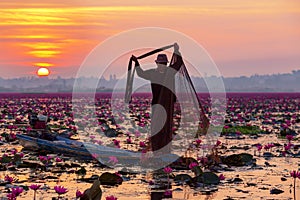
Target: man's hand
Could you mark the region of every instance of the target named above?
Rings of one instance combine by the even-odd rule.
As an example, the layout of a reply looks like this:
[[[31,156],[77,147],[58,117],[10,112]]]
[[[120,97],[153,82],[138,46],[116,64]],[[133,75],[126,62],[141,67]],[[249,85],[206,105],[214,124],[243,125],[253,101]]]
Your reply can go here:
[[[132,61],[136,62],[137,64],[138,60],[137,57],[133,55],[131,57]]]
[[[174,43],[174,49],[175,51],[179,51],[179,45],[176,43]]]

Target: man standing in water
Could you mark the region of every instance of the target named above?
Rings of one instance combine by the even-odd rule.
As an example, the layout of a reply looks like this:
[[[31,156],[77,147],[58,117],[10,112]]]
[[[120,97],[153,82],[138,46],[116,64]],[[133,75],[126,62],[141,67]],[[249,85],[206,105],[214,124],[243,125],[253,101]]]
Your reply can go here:
[[[153,152],[160,150],[160,152],[165,153],[171,153],[170,145],[167,145],[172,141],[173,133],[173,123],[174,103],[176,102],[175,89],[175,75],[182,65],[183,63],[181,55],[179,51],[179,47],[176,42],[174,45],[174,56],[172,59],[173,62],[167,67],[168,59],[166,54],[158,54],[157,58],[155,61],[158,67],[154,69],[144,70],[141,68],[137,58],[133,55],[131,59],[135,62],[135,67],[138,76],[151,82],[152,98],[151,107],[152,111],[151,120],[151,133],[150,140],[151,148]]]

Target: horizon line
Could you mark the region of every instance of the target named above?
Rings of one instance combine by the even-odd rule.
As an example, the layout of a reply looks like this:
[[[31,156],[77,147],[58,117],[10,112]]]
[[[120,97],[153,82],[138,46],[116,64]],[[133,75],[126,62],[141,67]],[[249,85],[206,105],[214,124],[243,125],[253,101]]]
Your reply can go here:
[[[291,72],[281,73],[263,74],[242,75],[238,76],[227,76],[229,77],[221,76],[209,75],[199,76],[195,76],[191,75],[192,78],[208,78],[212,77],[231,78],[239,78],[243,77],[244,78],[248,78],[256,76],[265,76],[284,75],[292,75],[296,73],[300,73],[300,69],[296,69],[298,70],[292,70]],[[99,78],[91,75],[89,77],[89,75],[77,77],[62,77],[58,75],[54,76],[49,75],[49,76],[44,77],[40,77],[36,75],[27,75],[29,76],[11,77],[7,78],[3,77],[0,76],[0,79],[8,80],[26,78],[47,79],[51,79],[49,80],[61,78],[62,79],[68,79],[85,78]],[[106,79],[103,75],[102,78]],[[119,79],[119,77],[116,78]]]

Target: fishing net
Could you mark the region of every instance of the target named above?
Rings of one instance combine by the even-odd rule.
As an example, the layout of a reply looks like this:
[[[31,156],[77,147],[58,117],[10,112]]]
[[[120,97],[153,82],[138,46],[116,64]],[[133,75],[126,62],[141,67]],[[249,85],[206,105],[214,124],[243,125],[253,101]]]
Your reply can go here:
[[[175,112],[168,117],[176,118],[180,118],[179,122],[175,123],[172,123],[172,127],[169,127],[169,132],[173,132],[173,130],[176,130],[176,134],[174,134],[172,142],[172,153],[182,153],[182,148],[185,148],[196,138],[206,134],[208,130],[209,125],[209,121],[207,116],[201,103],[192,81],[185,64],[183,60],[182,63],[178,71],[176,71],[175,78],[175,87],[173,93],[175,93],[175,97],[176,101],[175,106]],[[125,102],[130,103],[132,98],[132,94],[133,82],[136,71],[135,67],[133,67],[134,62],[131,58],[128,65],[127,84],[125,94]],[[151,51],[138,57],[139,60],[168,49],[174,47],[174,45],[169,45],[164,47]],[[170,62],[170,66],[174,65],[181,57],[180,53],[174,51]],[[168,77],[166,77],[162,82],[162,84],[168,82]],[[168,101],[173,101],[172,98],[167,98]],[[152,118],[152,123],[157,123]],[[173,119],[169,119],[168,121],[175,120]],[[166,76],[169,76],[167,72]]]

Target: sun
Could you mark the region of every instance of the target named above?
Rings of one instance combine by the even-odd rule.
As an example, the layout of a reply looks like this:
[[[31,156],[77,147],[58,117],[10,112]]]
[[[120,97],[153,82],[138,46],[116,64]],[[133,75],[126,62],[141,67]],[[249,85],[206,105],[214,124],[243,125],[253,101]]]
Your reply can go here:
[[[44,67],[42,67],[38,69],[37,74],[39,76],[48,76],[50,73],[49,69]]]

